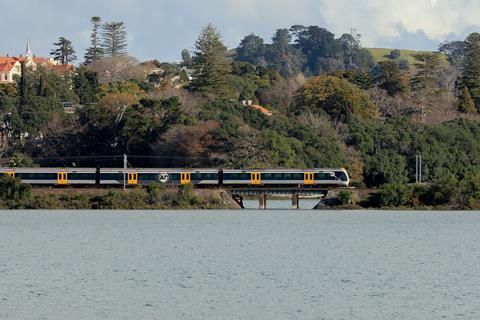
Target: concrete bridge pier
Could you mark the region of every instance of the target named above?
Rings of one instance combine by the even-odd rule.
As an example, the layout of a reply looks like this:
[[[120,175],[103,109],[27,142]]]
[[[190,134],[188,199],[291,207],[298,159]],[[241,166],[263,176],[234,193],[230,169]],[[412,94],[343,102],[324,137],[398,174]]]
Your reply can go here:
[[[292,209],[293,209],[299,210],[300,208],[299,204],[300,206],[299,195],[297,194],[292,194]]]
[[[259,209],[264,210],[268,209],[267,208],[267,195],[265,194],[260,194],[259,197]]]

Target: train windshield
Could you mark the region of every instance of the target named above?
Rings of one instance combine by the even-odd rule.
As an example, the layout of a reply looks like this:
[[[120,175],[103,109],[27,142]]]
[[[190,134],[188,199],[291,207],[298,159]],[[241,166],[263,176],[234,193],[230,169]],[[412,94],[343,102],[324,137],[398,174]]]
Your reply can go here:
[[[347,174],[345,172],[341,171],[337,172],[336,173],[336,177],[342,181],[348,182],[347,181],[349,180]]]

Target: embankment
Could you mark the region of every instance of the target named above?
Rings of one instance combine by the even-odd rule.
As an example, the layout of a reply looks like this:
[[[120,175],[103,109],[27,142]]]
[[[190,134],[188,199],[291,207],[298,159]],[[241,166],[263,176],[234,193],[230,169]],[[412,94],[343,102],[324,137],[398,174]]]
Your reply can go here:
[[[98,210],[102,209],[119,210],[134,210],[189,209],[239,209],[238,204],[233,200],[228,192],[223,190],[196,190],[192,188],[177,189],[151,188],[147,187],[127,190],[111,189],[64,189],[46,188],[32,189],[30,194],[20,199],[0,200],[0,208],[5,209],[46,209],[50,210],[59,209],[89,209]]]

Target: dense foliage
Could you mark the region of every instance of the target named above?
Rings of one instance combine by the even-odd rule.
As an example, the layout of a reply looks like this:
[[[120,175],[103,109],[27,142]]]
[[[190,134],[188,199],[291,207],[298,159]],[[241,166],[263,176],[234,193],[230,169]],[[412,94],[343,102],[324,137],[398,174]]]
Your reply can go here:
[[[16,83],[0,86],[1,157],[5,159],[32,159],[38,165],[117,165],[99,157],[129,154],[134,166],[192,166],[244,168],[249,167],[344,167],[349,169],[354,185],[383,188],[372,202],[379,206],[406,206],[418,203],[437,205],[456,202],[461,206],[475,206],[480,168],[480,127],[477,114],[480,104],[480,35],[474,33],[464,41],[441,44],[440,53],[415,53],[408,62],[399,50],[393,50],[377,63],[367,49],[362,48],[359,35],[351,33],[337,37],[326,29],[315,26],[298,26],[276,30],[270,44],[255,34],[246,35],[236,50],[229,51],[222,42],[220,34],[212,24],[204,28],[197,39],[194,52],[182,51],[182,63],[174,64],[149,61],[143,63],[124,55],[126,49],[125,28],[122,23],[100,24],[101,19],[95,16],[92,20],[92,45],[87,51],[84,64],[71,73],[59,74],[43,68],[32,69],[24,65],[22,75]],[[423,158],[423,180],[429,184],[426,188],[410,187],[416,179],[415,163],[417,154]],[[63,64],[72,60],[72,46],[69,42],[52,51]],[[346,193],[339,202],[345,204],[352,201]],[[259,112],[257,105],[264,107],[270,112]],[[95,159],[89,162],[84,157]]]

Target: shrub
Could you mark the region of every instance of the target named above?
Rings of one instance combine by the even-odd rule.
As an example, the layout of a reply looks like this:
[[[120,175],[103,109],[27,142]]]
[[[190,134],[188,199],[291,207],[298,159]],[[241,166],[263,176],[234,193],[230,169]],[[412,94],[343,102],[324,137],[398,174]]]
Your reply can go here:
[[[403,184],[395,184],[385,184],[379,192],[375,195],[373,197],[372,205],[379,207],[396,207],[405,206],[411,204],[413,195],[413,189],[411,186]]]
[[[25,200],[31,196],[31,187],[28,185],[22,184],[20,180],[9,176],[5,175],[0,178],[0,200],[5,200],[3,201],[12,203],[17,202],[21,202]]]
[[[347,191],[342,191],[339,193],[338,200],[338,205],[343,206],[354,203],[353,202],[353,195],[351,192]]]
[[[305,84],[299,91],[297,95],[296,108],[294,111],[298,114],[303,111],[309,111],[318,112],[322,110],[326,112],[333,118],[339,120],[345,120],[353,116],[366,119],[373,118],[377,118],[379,114],[378,108],[373,104],[365,93],[360,89],[346,80],[332,76],[324,75],[314,78]]]

